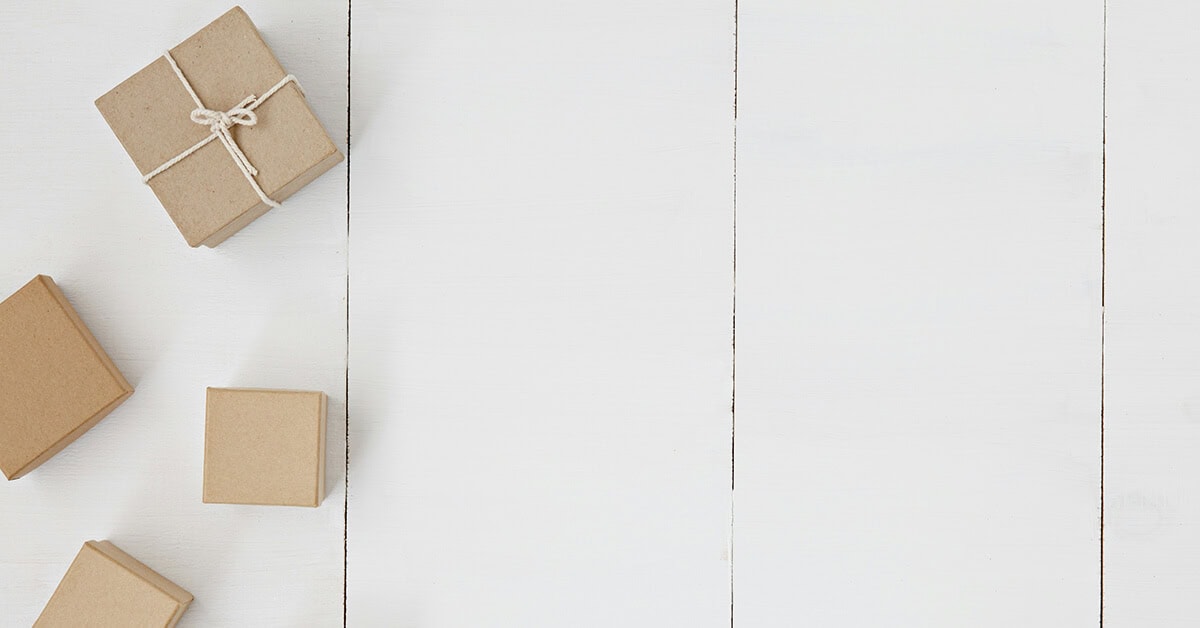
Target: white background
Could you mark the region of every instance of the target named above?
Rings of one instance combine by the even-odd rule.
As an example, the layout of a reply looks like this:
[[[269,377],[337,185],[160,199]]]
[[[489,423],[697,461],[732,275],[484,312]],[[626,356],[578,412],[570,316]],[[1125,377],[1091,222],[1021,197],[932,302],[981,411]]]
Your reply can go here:
[[[228,8],[207,2],[61,2],[0,5],[0,297],[41,273],[52,274],[138,392],[90,433],[28,477],[0,486],[0,626],[31,624],[84,539],[107,538],[197,595],[181,626],[683,626],[907,626],[1098,626],[1125,627],[1191,626],[1200,612],[1200,502],[1194,488],[1200,439],[1200,291],[1195,141],[1200,8],[1178,0],[1096,0],[859,2],[732,0],[424,2],[259,0],[244,5],[350,160],[217,249],[188,249],[92,105],[92,100]],[[330,394],[329,495],[318,510],[200,504],[204,386],[319,388]]]
[[[0,4],[0,56],[2,67],[0,134],[8,144],[0,159],[0,291],[7,295],[41,272],[54,278],[136,391],[132,397],[82,438],[25,478],[0,485],[0,626],[30,626],[80,547],[88,539],[108,539],[189,591],[197,598],[180,626],[334,626],[342,624],[345,472],[346,274],[346,169],[344,164],[217,249],[189,249],[94,106],[93,100],[226,10],[208,1],[170,4],[81,2]],[[329,396],[328,496],[320,509],[201,504],[205,386],[235,386],[324,390]],[[285,66],[298,76],[317,114],[344,149],[347,120],[345,7],[325,2],[266,2],[245,6]]]

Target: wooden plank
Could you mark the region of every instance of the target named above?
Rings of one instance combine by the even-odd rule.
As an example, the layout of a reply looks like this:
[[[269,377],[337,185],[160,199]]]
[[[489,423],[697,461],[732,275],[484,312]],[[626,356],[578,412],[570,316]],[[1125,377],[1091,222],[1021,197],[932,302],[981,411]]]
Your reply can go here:
[[[734,556],[736,626],[1095,626],[1099,610],[1099,439],[1100,363],[1102,15],[1101,2],[792,2],[740,1],[737,193],[737,444]]]
[[[353,4],[350,434],[348,623],[352,626],[566,626],[665,625],[722,627],[730,625],[728,569],[732,271],[732,4],[725,0],[580,3],[392,2],[361,0]]]
[[[0,135],[8,144],[0,159],[0,186],[6,193],[0,213],[0,291],[7,295],[38,273],[52,274],[136,390],[132,398],[79,441],[24,479],[0,485],[0,624],[30,626],[85,540],[106,538],[195,594],[196,601],[179,626],[330,626],[342,624],[346,238],[346,181],[344,167],[333,171],[215,250],[188,248],[94,107],[91,101],[226,10],[207,1],[174,2],[167,11],[154,1],[101,3],[72,0],[53,4],[7,3],[0,7],[0,59],[4,59],[4,89],[0,91]],[[321,509],[303,509],[206,505],[201,503],[205,386],[317,388],[330,394],[329,493]],[[243,1],[284,65],[299,77],[316,112],[340,145],[346,133],[347,16],[345,2]]]
[[[1195,60],[1200,48],[1190,28],[1200,16],[1200,7],[1188,2],[1108,0],[1108,13],[1106,237],[1105,524],[1105,624],[1106,628],[1192,626],[1200,614],[1200,601],[1194,593],[1200,585],[1200,545],[1194,532],[1200,521],[1200,493],[1195,484],[1200,465],[1195,452],[1200,443],[1200,425],[1197,421],[1197,378],[1200,374],[1200,334],[1195,333],[1200,316],[1200,256],[1194,240],[1200,221],[1195,174],[1200,163],[1191,143],[1200,133],[1195,113],[1200,87],[1193,79]]]

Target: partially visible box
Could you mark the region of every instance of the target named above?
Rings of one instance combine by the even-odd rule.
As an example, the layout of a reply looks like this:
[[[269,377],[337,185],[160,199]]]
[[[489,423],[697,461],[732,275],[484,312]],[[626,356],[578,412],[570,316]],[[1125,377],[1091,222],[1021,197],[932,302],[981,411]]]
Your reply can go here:
[[[132,394],[133,389],[107,355],[51,278],[40,274],[0,304],[0,470],[8,480],[17,479],[43,463],[90,429]]]
[[[207,388],[203,501],[209,503],[304,506],[317,507],[324,497],[327,396],[322,392],[221,388]]]
[[[309,106],[300,85],[283,68],[243,9],[235,7],[96,100],[95,104],[159,200],[189,245],[214,247],[280,203],[344,159]],[[209,143],[180,158],[204,140]]]
[[[79,552],[36,622],[34,628],[75,628],[83,626],[98,628],[161,627],[173,628],[193,600],[192,595],[107,541],[87,541]]]

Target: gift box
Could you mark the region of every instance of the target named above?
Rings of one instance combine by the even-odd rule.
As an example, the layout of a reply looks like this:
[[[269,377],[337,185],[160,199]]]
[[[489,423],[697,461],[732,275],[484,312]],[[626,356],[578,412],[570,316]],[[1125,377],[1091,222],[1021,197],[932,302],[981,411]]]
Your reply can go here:
[[[38,276],[0,304],[0,471],[10,480],[17,479],[43,463],[90,429],[132,394],[133,390],[50,277]]]
[[[203,501],[209,503],[305,506],[316,507],[323,501],[325,472],[326,395],[321,392],[224,388],[208,388],[207,393],[204,462]]]
[[[297,80],[284,70],[245,12],[237,6],[95,101],[96,105],[190,246],[216,246],[341,161],[343,157],[311,110]]]
[[[36,622],[33,628],[73,628],[81,626],[122,628],[135,626],[174,627],[193,600],[194,596],[107,541],[88,541],[79,552]]]

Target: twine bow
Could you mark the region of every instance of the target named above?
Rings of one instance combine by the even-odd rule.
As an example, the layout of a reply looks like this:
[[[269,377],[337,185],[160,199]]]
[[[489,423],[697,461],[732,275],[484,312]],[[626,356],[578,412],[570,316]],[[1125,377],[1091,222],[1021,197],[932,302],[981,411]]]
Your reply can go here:
[[[288,74],[260,97],[251,94],[230,110],[222,111],[206,108],[186,78],[169,52],[163,55],[197,106],[190,114],[190,119],[193,123],[206,126],[210,129],[210,135],[153,170],[143,177],[144,184],[215,140],[220,140],[238,167],[261,200],[271,207],[280,207],[279,203],[268,197],[254,178],[258,171],[235,141],[231,129],[236,126],[254,127],[259,120],[254,110],[288,83],[298,83],[293,75]]]
[[[190,118],[193,123],[208,126],[213,136],[217,136],[241,168],[256,176],[258,172],[234,140],[230,129],[236,125],[241,125],[251,127],[257,124],[257,114],[247,106],[255,103],[256,99],[255,95],[251,95],[227,112],[217,111],[201,107],[191,111]]]

